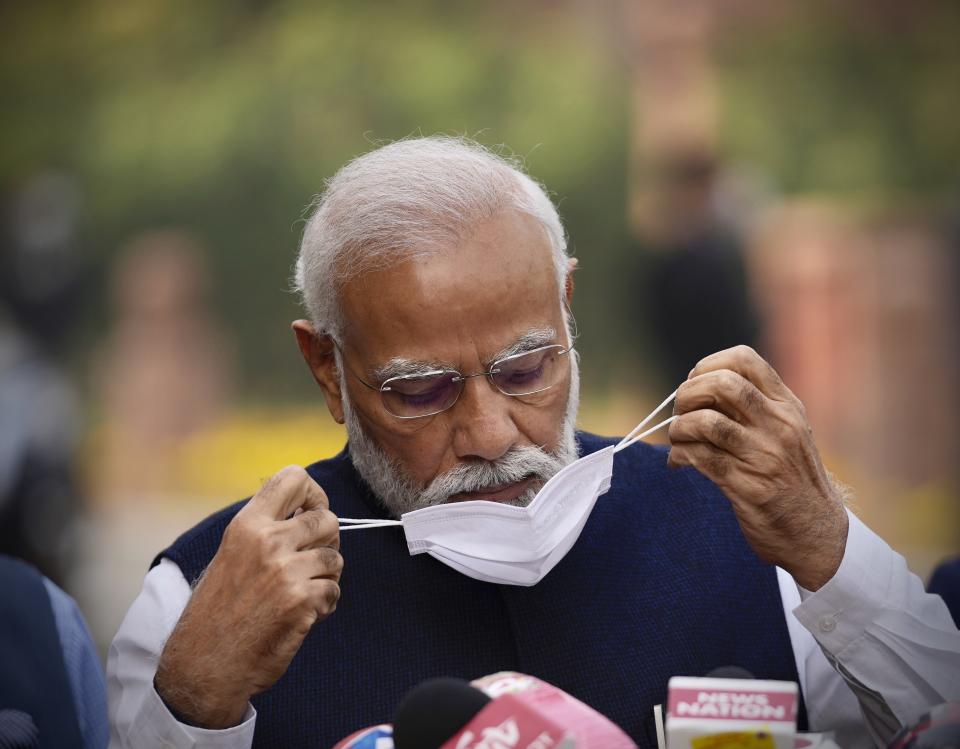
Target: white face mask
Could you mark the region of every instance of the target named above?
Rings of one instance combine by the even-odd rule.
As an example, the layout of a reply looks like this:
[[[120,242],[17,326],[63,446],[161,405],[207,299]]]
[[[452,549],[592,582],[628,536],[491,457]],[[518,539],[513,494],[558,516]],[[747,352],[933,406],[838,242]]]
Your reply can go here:
[[[645,431],[640,431],[675,398],[675,391],[619,443],[583,457],[564,467],[543,486],[527,507],[519,507],[483,500],[464,501],[428,507],[403,514],[400,520],[365,520],[340,518],[341,531],[402,525],[410,554],[427,553],[452,568],[474,579],[495,583],[528,586],[536,584],[565,556],[578,538],[598,498],[610,488],[614,454],[673,421],[673,416]]]

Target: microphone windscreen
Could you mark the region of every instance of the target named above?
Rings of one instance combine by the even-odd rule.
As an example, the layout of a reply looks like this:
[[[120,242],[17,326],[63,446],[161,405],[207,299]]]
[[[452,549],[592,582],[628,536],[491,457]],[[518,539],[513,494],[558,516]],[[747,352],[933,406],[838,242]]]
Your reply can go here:
[[[398,707],[394,721],[394,744],[397,749],[437,749],[453,736],[490,702],[490,697],[463,680],[451,678],[436,678],[424,682],[409,692]]]
[[[707,678],[742,679],[755,679],[754,675],[744,668],[737,666],[722,666],[712,670],[706,674]]]
[[[40,747],[39,731],[30,715],[21,711],[12,709],[2,709],[0,713],[0,749],[32,749]]]

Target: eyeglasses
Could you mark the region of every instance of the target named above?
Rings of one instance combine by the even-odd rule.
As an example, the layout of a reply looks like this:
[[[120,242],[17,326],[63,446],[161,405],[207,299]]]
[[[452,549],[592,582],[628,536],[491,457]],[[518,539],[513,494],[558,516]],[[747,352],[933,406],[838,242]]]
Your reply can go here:
[[[453,370],[445,369],[388,378],[379,387],[368,383],[351,371],[354,377],[369,389],[379,391],[384,408],[395,417],[402,419],[413,419],[435,415],[452,407],[458,399],[468,379],[486,376],[494,387],[505,395],[516,397],[535,395],[553,387],[561,382],[568,366],[569,355],[573,348],[555,344],[506,357],[493,362],[488,371],[465,375]]]

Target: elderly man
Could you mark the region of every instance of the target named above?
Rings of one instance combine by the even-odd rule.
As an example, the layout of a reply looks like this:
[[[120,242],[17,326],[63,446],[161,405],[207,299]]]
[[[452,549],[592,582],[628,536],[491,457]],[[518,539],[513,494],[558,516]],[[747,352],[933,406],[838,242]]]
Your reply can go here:
[[[799,681],[810,728],[836,729],[848,746],[871,746],[935,703],[959,696],[960,638],[940,598],[926,595],[899,556],[844,509],[843,496],[821,465],[801,404],[767,363],[747,348],[730,349],[700,361],[677,393],[668,452],[639,443],[617,452],[611,489],[596,500],[614,441],[575,431],[579,381],[570,314],[574,267],[556,210],[539,185],[505,160],[461,139],[424,138],[387,145],[348,164],[331,180],[306,226],[295,275],[310,318],[293,323],[296,340],[334,419],[347,425],[349,441],[344,453],[306,468],[287,467],[250,498],[213,515],[160,553],[113,644],[108,664],[114,746],[327,746],[361,726],[388,720],[405,691],[432,675],[472,678],[502,669],[527,672],[554,683],[612,718],[645,747],[653,742],[651,711],[664,697],[668,677],[738,664],[760,677]],[[527,536],[510,523],[535,497],[553,511]],[[537,492],[577,456],[596,455],[561,492]],[[452,526],[471,549],[448,554],[440,540]]]

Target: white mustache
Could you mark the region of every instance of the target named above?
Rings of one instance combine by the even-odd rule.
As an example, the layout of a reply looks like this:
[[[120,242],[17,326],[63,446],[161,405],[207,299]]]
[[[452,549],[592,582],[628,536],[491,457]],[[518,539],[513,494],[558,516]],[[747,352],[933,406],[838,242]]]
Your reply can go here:
[[[421,506],[430,506],[444,502],[454,495],[473,492],[514,483],[531,476],[542,479],[544,483],[564,466],[564,462],[536,446],[524,446],[512,448],[501,457],[493,461],[459,464],[446,473],[435,478],[422,493],[420,500]]]

